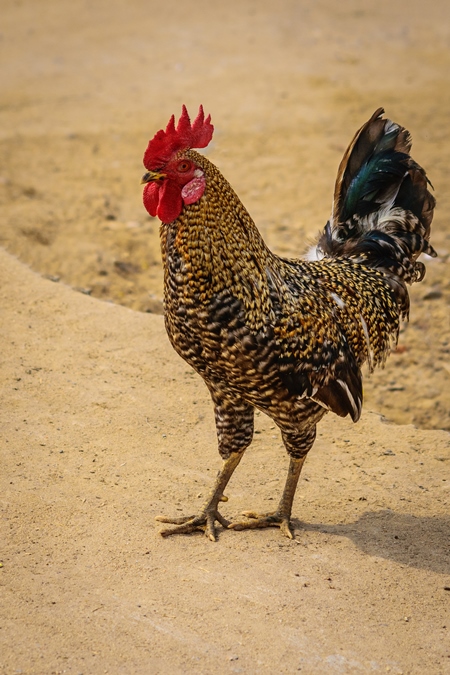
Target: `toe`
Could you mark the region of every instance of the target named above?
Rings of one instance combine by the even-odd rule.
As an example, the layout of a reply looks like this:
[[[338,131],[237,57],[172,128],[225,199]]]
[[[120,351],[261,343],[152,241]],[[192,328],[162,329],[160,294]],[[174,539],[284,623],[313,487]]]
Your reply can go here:
[[[166,523],[173,524],[177,525],[186,523],[191,520],[195,519],[195,515],[179,517],[173,517],[173,518],[160,515],[155,517],[155,521]]]
[[[233,529],[238,531],[248,529],[255,529],[273,527],[279,527],[282,534],[290,539],[294,539],[294,533],[291,526],[289,518],[285,515],[282,515],[277,512],[274,512],[266,514],[259,514],[252,511],[247,511],[242,514],[250,520],[246,521],[240,521],[228,524],[228,529]]]
[[[281,523],[280,524],[280,530],[283,535],[290,539],[294,539],[294,533],[292,529],[291,525],[288,519],[283,519]]]
[[[244,511],[240,514],[248,518],[257,519],[261,518],[262,516],[256,512],[252,511]]]

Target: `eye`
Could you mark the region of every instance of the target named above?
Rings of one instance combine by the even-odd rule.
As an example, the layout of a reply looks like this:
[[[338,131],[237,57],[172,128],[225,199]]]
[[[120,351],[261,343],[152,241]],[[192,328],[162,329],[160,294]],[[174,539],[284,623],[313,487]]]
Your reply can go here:
[[[177,168],[178,172],[184,173],[190,170],[191,166],[191,162],[187,160],[182,160],[178,163]]]

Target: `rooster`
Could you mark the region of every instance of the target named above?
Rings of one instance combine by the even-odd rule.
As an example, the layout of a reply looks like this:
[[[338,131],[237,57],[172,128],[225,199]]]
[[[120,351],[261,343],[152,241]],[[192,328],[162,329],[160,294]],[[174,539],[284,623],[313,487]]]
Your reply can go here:
[[[420,254],[437,255],[429,242],[435,200],[427,188],[430,184],[423,169],[410,157],[411,137],[407,130],[385,118],[380,107],[355,135],[339,166],[331,215],[317,243],[318,260],[286,259],[271,253],[242,202],[217,168],[195,149],[207,147],[215,129],[201,107],[193,123],[184,105],[177,126],[173,115],[165,130],[160,130],[149,143],[144,156],[143,199],[147,211],[161,220],[160,236],[164,271],[165,326],[174,349],[204,379],[213,400],[219,452],[224,462],[212,490],[199,514],[176,518],[156,517],[160,521],[174,525],[161,531],[162,536],[201,530],[210,540],[217,540],[217,522],[224,528],[239,530],[277,526],[286,537],[294,538],[291,516],[294,496],[304,461],[314,442],[317,424],[328,410],[358,422],[363,400],[361,367],[366,363],[370,371],[385,360],[398,337],[400,321],[408,318],[409,300],[407,285],[422,280],[426,269],[417,259]],[[285,485],[277,510],[266,514],[244,512],[245,519],[230,523],[219,513],[219,501],[226,501],[224,490],[252,439],[255,408],[267,414],[278,426],[290,461]]]

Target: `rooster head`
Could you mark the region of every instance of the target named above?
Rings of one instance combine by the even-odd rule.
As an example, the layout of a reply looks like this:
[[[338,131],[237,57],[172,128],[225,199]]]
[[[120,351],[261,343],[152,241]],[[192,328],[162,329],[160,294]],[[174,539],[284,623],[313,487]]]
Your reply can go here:
[[[202,105],[192,125],[185,105],[176,127],[174,114],[170,119],[165,131],[160,129],[149,143],[145,153],[143,163],[147,170],[141,181],[145,186],[143,196],[144,206],[153,217],[158,216],[162,222],[169,223],[176,219],[180,214],[184,205],[194,203],[200,199],[205,189],[205,178],[202,170],[185,154],[187,150],[207,147],[212,137],[214,128],[210,121],[210,115],[205,119]]]

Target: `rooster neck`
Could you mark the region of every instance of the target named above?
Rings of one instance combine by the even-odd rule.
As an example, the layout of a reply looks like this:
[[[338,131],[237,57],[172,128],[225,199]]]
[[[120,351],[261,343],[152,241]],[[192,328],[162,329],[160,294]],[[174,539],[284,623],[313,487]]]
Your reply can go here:
[[[224,291],[239,292],[239,298],[247,309],[268,296],[267,268],[273,255],[266,246],[252,219],[229,184],[219,171],[205,158],[194,151],[188,152],[205,173],[206,185],[204,194],[198,202],[185,206],[179,218],[172,223],[161,225],[161,241],[165,272],[165,286],[166,306],[175,300],[175,295],[180,301],[190,304],[207,304],[216,296]]]

